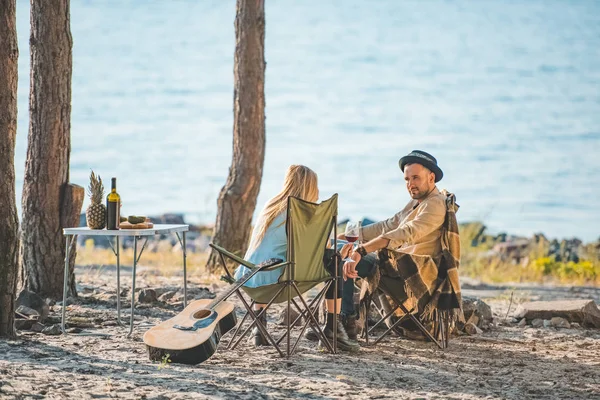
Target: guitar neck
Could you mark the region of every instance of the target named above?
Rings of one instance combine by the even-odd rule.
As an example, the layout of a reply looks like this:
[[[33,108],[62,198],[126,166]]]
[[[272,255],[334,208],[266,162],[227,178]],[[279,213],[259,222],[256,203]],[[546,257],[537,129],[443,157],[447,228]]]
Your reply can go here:
[[[220,303],[230,296],[233,293],[237,290],[238,290],[241,285],[238,283],[243,281],[254,271],[250,270],[249,270],[238,280],[228,289],[223,293],[216,297],[208,306],[208,308],[212,310],[213,309]]]

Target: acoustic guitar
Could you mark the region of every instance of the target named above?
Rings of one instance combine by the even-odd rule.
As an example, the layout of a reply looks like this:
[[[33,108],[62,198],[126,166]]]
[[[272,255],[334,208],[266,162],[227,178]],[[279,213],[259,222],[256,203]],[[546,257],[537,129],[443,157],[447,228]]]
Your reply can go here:
[[[246,271],[242,277],[235,282],[231,277],[225,279],[233,285],[212,301],[207,299],[197,300],[191,303],[178,315],[148,330],[143,336],[143,340],[147,346],[149,358],[154,361],[161,361],[168,354],[171,362],[189,364],[198,364],[210,358],[216,351],[220,338],[237,324],[233,303],[224,301],[244,284],[252,275],[261,270],[282,262],[284,260],[277,258],[272,258],[257,265],[255,269]]]
[[[204,299],[193,301],[180,313],[174,317],[161,323],[145,332],[143,340],[147,347],[149,358],[154,361],[162,361],[167,354],[171,362],[187,364],[197,364],[203,362],[212,356],[216,351],[220,338],[237,324],[233,303],[219,300],[225,296],[221,296],[217,300]]]

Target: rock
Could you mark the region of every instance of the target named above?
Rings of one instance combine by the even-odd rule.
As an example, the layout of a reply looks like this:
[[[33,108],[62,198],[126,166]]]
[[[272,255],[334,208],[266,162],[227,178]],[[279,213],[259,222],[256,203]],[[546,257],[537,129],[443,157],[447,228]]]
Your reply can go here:
[[[194,300],[203,299],[213,299],[217,296],[215,294],[211,292],[208,288],[199,288],[200,292],[194,296]]]
[[[536,319],[551,319],[554,317],[561,317],[570,322],[576,322],[585,327],[595,327],[600,328],[600,311],[593,300],[560,300],[556,301],[540,301],[525,303],[521,304],[517,309],[515,317],[519,318]]]
[[[54,324],[45,328],[40,332],[47,335],[60,335],[62,332],[60,327],[58,324]]]
[[[75,334],[83,332],[82,331],[82,329],[77,327],[75,327],[67,329],[67,333],[71,334]]]
[[[74,304],[74,299],[71,297],[67,297],[66,302],[66,306]],[[56,305],[62,307],[63,303],[62,301],[58,301],[57,303],[56,301]]]
[[[553,317],[550,321],[550,325],[556,328],[569,328],[571,327],[569,322],[564,318],[560,317]]]
[[[488,305],[480,299],[469,297],[463,297],[463,310],[465,318],[468,321],[474,313],[478,318],[478,326],[485,322],[489,324],[493,318],[492,311],[489,305]]]
[[[35,319],[39,319],[40,315],[37,311],[29,307],[22,305],[20,305],[16,310],[16,312],[26,316],[30,318],[31,317],[39,317]]]
[[[27,290],[22,290],[19,294],[16,301],[16,305],[17,309],[21,306],[23,306],[36,311],[40,317],[40,321],[44,321],[47,317],[49,313],[49,307],[43,299],[35,293]]]
[[[138,297],[138,301],[141,303],[151,303],[157,300],[156,291],[152,289],[143,289],[139,292]]]
[[[104,302],[111,303],[111,304],[116,303],[117,299],[117,297],[115,293],[107,292],[100,292],[96,297],[97,300]],[[66,304],[69,304],[68,300]]]
[[[281,312],[276,323],[278,325],[286,325],[287,307],[281,311]],[[290,309],[290,323],[294,324],[293,323],[294,321],[299,315],[299,314],[295,309],[291,308]],[[302,322],[302,318],[294,325],[292,326],[299,326]]]
[[[457,330],[462,330],[468,333],[466,330],[466,325],[470,323],[479,328],[484,328],[488,329],[493,319],[491,308],[486,303],[479,299],[471,297],[463,297],[463,311],[466,322],[465,324],[459,323],[457,325]]]
[[[518,323],[517,325],[520,327],[525,327],[527,324],[527,320],[524,318],[522,318]]]
[[[172,299],[176,294],[176,292],[174,291],[170,291],[164,293],[158,297],[158,301],[165,302],[165,303]]]
[[[36,322],[31,326],[30,331],[34,332],[38,332],[39,333],[43,331],[46,327],[42,324],[38,322]]]
[[[543,327],[544,323],[542,319],[538,318],[537,318],[533,320],[531,324],[533,328],[539,328]]]
[[[27,319],[17,318],[19,319],[15,319],[14,324],[16,330],[30,330],[33,325],[37,322],[35,319]]]
[[[543,324],[544,328],[548,328],[552,326],[551,323],[551,321],[549,320],[543,320]]]
[[[466,323],[464,327],[464,331],[470,335],[474,335],[483,333],[483,331],[474,324],[472,323]]]

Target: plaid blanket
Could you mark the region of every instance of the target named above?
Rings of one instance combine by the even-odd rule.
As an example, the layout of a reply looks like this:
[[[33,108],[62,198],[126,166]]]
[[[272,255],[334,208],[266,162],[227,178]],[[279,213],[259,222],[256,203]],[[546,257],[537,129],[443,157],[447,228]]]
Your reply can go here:
[[[459,207],[456,203],[454,195],[445,190],[441,192],[446,195],[446,215],[441,234],[442,248],[442,253],[436,257],[411,254],[383,249],[378,252],[378,266],[376,274],[368,280],[368,291],[373,293],[379,282],[380,274],[402,279],[410,302],[418,307],[418,312],[422,315],[424,320],[431,320],[435,311],[446,315],[452,321],[464,321],[461,292],[458,274],[460,258],[460,244],[456,212]]]

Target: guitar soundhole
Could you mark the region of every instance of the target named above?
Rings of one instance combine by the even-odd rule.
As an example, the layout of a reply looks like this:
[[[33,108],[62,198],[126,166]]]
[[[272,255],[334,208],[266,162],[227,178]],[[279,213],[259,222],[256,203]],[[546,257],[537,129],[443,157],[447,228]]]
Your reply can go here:
[[[202,319],[207,317],[211,315],[211,311],[209,310],[203,310],[205,309],[198,311],[193,314],[193,318],[198,319]]]

